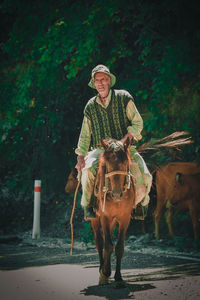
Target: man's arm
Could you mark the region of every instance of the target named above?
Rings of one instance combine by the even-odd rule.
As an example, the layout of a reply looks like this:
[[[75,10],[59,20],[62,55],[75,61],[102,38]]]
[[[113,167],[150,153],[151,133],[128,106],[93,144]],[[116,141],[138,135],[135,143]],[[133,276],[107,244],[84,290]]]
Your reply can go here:
[[[76,167],[79,173],[85,165],[85,161],[84,158],[88,152],[91,140],[91,124],[89,119],[85,116],[84,117],[80,134],[77,149],[76,147],[75,152],[78,156],[78,161]]]
[[[126,108],[126,113],[128,118],[131,122],[131,126],[128,126],[127,128],[128,134],[130,134],[132,135],[134,139],[139,140],[143,139],[142,138],[141,132],[143,129],[143,122],[142,118],[139,113],[133,101],[131,100],[130,99]]]

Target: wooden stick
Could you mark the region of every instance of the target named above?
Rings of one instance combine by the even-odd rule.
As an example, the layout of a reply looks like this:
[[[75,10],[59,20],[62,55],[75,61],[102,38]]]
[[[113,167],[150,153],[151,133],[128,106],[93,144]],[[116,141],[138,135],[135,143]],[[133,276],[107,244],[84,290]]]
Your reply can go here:
[[[70,254],[72,257],[72,252],[74,243],[73,230],[73,218],[75,210],[76,204],[77,196],[81,181],[81,173],[79,173],[78,176],[78,183],[74,194],[73,205],[70,221],[71,229],[71,245]]]

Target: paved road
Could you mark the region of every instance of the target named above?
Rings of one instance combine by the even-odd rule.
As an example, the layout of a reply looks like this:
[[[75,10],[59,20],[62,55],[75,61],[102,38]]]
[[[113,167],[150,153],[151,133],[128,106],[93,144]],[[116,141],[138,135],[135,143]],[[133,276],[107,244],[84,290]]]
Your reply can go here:
[[[122,274],[127,284],[126,288],[120,289],[115,289],[113,283],[113,272],[111,278],[111,283],[107,286],[102,287],[98,285],[98,257],[94,249],[86,249],[75,248],[72,257],[69,253],[69,248],[40,246],[23,243],[4,243],[0,245],[0,287],[2,300],[71,300],[88,299],[92,300],[99,299],[136,299],[173,300],[178,299],[195,300],[200,299],[200,258],[183,255],[177,255],[151,249],[150,253],[147,251],[127,249],[123,258],[122,267]],[[112,263],[114,270],[115,262],[114,255]]]

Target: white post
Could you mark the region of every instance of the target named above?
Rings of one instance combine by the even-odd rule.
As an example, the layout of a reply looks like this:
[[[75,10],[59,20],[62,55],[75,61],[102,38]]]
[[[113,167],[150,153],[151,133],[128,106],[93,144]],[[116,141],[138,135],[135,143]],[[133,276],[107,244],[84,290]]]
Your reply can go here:
[[[34,189],[34,209],[33,224],[32,239],[39,239],[40,237],[40,204],[41,186],[41,180],[35,180]]]

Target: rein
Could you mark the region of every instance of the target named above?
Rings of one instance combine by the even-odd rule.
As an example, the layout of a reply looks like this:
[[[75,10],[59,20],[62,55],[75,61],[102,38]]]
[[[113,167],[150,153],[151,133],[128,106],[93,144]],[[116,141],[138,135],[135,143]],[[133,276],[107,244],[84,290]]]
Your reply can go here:
[[[117,171],[113,171],[105,174],[105,178],[110,177],[116,175],[128,175],[127,171],[125,171],[115,170]]]

